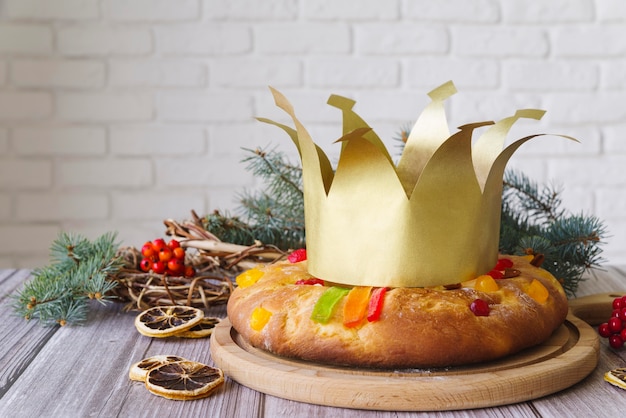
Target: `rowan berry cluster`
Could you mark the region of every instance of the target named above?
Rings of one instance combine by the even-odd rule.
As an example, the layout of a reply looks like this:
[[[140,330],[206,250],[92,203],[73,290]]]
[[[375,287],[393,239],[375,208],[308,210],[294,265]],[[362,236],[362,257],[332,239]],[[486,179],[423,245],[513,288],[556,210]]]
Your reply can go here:
[[[196,273],[193,266],[185,264],[185,259],[186,251],[177,240],[173,239],[166,243],[163,238],[158,238],[152,241],[147,241],[142,247],[141,252],[143,257],[140,263],[140,269],[145,272],[151,271],[157,274],[167,274],[171,276],[178,276],[193,277]]]

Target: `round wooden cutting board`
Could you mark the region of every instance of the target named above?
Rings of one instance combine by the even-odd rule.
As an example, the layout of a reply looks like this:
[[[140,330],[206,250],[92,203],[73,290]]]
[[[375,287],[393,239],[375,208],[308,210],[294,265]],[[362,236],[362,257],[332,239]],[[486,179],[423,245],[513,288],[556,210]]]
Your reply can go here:
[[[544,343],[498,361],[463,367],[441,369],[377,370],[330,366],[279,357],[253,347],[245,342],[225,318],[215,329],[211,338],[211,354],[214,361],[228,377],[249,388],[274,396],[297,401],[328,406],[372,410],[417,411],[455,410],[497,406],[535,399],[567,388],[583,379],[594,370],[598,362],[599,340],[594,329],[575,315],[572,309],[564,324]]]

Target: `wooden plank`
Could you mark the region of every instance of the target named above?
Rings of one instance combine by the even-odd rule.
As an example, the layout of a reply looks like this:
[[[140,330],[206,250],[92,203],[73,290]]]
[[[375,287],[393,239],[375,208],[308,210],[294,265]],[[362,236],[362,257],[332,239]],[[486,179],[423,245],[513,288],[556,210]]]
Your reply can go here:
[[[2,301],[9,297],[27,280],[30,275],[30,270],[0,270],[0,301]]]
[[[20,377],[11,387],[2,399],[0,410],[0,416],[88,416],[100,408],[116,395],[115,388],[122,373],[121,369],[126,367],[129,355],[135,349],[137,337],[133,340],[134,331],[128,326],[132,324],[130,315],[125,325],[123,315],[113,313],[107,308],[97,306],[89,315],[86,326],[70,326],[59,328]]]
[[[7,390],[0,403],[0,416],[22,417],[43,416],[81,417],[95,415],[103,417],[132,416],[159,417],[172,416],[258,416],[262,407],[262,395],[236,384],[230,380],[209,398],[190,402],[176,402],[153,395],[147,391],[142,383],[128,380],[128,370],[132,364],[152,355],[163,354],[172,354],[212,365],[209,349],[210,339],[154,339],[143,336],[136,331],[133,322],[137,312],[122,312],[121,304],[110,304],[105,307],[93,301],[87,324],[80,327],[61,327],[43,348],[38,349],[35,358]],[[224,313],[223,305],[209,314]],[[34,332],[45,329],[34,327]]]
[[[5,394],[24,372],[42,348],[56,331],[58,327],[43,328],[33,321],[27,321],[13,314],[13,295],[28,278],[30,274],[28,270],[5,270],[0,272],[0,311],[5,312],[6,316],[4,320],[0,322],[0,369],[0,399]]]
[[[401,411],[378,411],[340,408],[324,406],[292,401],[272,396],[266,394],[264,405],[264,417],[286,417],[290,418],[301,417],[332,418],[392,418],[415,417],[477,418],[502,417],[537,418],[537,414],[530,403],[522,403],[494,408],[488,408],[452,411],[405,412]],[[358,380],[353,383],[358,385]]]

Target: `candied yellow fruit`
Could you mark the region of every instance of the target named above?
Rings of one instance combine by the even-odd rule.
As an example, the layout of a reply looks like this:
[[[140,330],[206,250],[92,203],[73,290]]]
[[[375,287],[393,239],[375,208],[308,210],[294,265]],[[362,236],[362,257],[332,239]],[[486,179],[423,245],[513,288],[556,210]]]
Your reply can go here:
[[[549,293],[547,289],[541,282],[536,279],[534,279],[529,286],[527,290],[527,294],[539,303],[545,303],[549,297]]]
[[[494,278],[489,275],[481,275],[476,278],[475,287],[477,291],[489,292],[493,292],[499,290],[499,286]]]
[[[243,288],[248,287],[256,283],[265,273],[257,268],[252,268],[240,274],[236,277],[236,282],[239,287]]]
[[[249,323],[251,328],[256,331],[259,331],[263,329],[269,321],[273,313],[269,311],[260,306],[256,308],[252,312]]]

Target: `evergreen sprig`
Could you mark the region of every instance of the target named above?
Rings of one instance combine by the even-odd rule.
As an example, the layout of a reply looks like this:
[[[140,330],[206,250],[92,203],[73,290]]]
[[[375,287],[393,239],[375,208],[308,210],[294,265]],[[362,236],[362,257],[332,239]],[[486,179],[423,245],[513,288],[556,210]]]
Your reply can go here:
[[[118,246],[115,233],[107,233],[91,242],[79,234],[62,233],[51,243],[50,254],[51,263],[44,267],[33,270],[31,278],[14,297],[14,311],[26,319],[36,319],[45,325],[61,324],[79,324],[85,320],[88,312],[88,300],[93,299],[105,304],[109,297],[107,293],[117,284],[110,277],[116,273],[122,265],[122,261],[115,257]]]
[[[250,154],[242,162],[247,163],[246,169],[264,182],[266,188],[258,192],[245,191],[239,195],[240,206],[238,210],[241,216],[231,216],[227,213],[215,212],[204,217],[204,227],[219,237],[222,241],[245,245],[251,245],[257,240],[267,244],[272,244],[286,250],[304,247],[304,202],[302,186],[302,171],[300,166],[290,164],[284,153],[276,151],[267,152],[261,149],[244,149]]]
[[[500,252],[508,254],[542,254],[545,260],[542,266],[560,280],[567,294],[571,296],[575,295],[578,285],[587,269],[597,267],[604,261],[601,256],[601,245],[606,232],[603,224],[597,217],[580,214],[570,214],[561,208],[560,191],[550,186],[541,187],[522,173],[509,171],[505,175],[504,183],[500,237]]]

